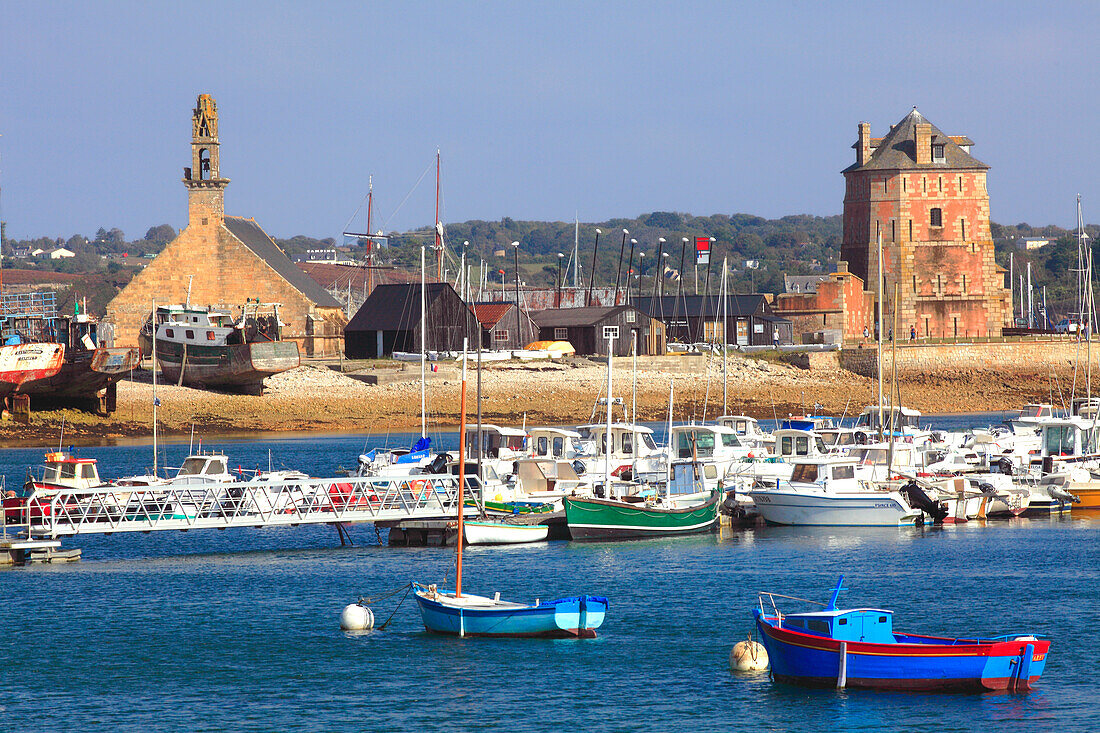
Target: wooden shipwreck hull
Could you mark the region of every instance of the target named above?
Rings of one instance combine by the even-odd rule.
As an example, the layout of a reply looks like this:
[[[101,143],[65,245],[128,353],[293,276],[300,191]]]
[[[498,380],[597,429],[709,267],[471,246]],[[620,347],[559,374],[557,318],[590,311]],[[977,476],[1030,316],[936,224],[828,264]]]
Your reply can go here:
[[[292,341],[266,341],[220,346],[186,345],[160,339],[156,343],[157,358],[166,381],[199,388],[213,387],[237,390],[252,394],[261,394],[263,378],[300,366],[300,357],[297,343]]]
[[[50,400],[56,399],[61,401],[79,399],[100,400],[99,411],[109,414],[115,410],[115,385],[141,363],[138,348],[128,347],[102,347],[90,350],[66,350],[64,362],[54,375],[26,385],[21,392]]]

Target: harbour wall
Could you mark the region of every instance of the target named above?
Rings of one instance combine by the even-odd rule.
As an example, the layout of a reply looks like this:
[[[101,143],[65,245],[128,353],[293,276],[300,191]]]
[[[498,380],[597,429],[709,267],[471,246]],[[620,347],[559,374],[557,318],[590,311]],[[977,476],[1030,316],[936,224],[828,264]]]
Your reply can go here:
[[[899,343],[897,348],[898,372],[902,374],[958,374],[984,372],[1007,374],[1021,373],[1032,374],[1054,371],[1063,373],[1078,364],[1084,369],[1086,362],[1086,345],[1069,340],[998,342],[940,345],[903,345]],[[835,353],[839,367],[863,376],[872,377],[878,373],[878,351],[873,348],[847,348]],[[883,370],[888,373],[893,369],[892,349],[884,347],[882,356]],[[1091,355],[1094,371],[1100,366],[1100,343],[1092,345]]]

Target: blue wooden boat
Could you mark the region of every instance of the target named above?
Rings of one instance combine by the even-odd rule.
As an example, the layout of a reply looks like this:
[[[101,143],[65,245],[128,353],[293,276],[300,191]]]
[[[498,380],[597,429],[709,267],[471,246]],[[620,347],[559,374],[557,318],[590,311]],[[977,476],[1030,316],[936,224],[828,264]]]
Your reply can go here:
[[[760,637],[769,654],[773,678],[779,682],[813,686],[828,686],[896,690],[943,691],[1028,691],[1037,683],[1043,672],[1050,642],[1039,635],[1022,634],[983,638],[946,638],[893,632],[891,611],[871,608],[837,609],[836,604],[843,580],[842,576],[824,609],[805,613],[783,614],[774,603],[777,598],[816,603],[768,592],[759,594],[759,606],[754,612]]]
[[[594,638],[598,627],[603,623],[608,605],[607,598],[592,596],[579,596],[532,604],[523,604],[499,600],[499,593],[493,599],[464,593],[457,598],[453,592],[439,590],[433,585],[426,586],[413,582],[413,589],[426,629],[435,633],[462,636],[574,638]]]
[[[544,603],[524,604],[500,600],[499,592],[492,598],[462,593],[464,528],[465,461],[460,461],[458,484],[456,558],[456,582],[454,591],[439,590],[436,585],[410,584],[426,629],[431,632],[458,636],[594,638],[605,617],[608,604],[606,597],[580,596],[560,599]],[[466,456],[466,364],[464,355],[460,397],[459,455]]]

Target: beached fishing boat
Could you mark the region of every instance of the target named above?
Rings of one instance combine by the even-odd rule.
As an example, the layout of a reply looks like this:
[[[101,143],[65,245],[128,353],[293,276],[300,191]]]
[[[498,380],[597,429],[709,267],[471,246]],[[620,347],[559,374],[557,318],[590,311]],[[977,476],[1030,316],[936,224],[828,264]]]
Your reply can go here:
[[[58,373],[64,364],[64,348],[63,344],[47,343],[13,343],[0,346],[0,397],[7,397],[15,393],[21,393],[37,381],[48,379]]]
[[[560,599],[543,603],[537,598],[532,605],[501,600],[498,592],[491,598],[462,593],[462,562],[464,541],[456,543],[456,583],[453,591],[440,590],[435,584],[426,585],[413,582],[411,586],[426,629],[431,632],[456,636],[555,637],[594,638],[605,617],[608,603],[606,598],[586,595]],[[466,455],[466,362],[464,358],[460,396],[460,455]],[[463,496],[466,480],[465,461],[459,461],[459,499],[457,503],[458,537],[464,537]]]
[[[165,380],[200,388],[212,387],[237,389],[250,394],[261,394],[265,378],[300,366],[300,358],[296,342],[281,340],[277,304],[246,304],[240,320],[235,321],[229,311],[204,308],[184,308],[156,326],[156,352]]]
[[[949,638],[893,632],[893,612],[875,608],[838,609],[836,603],[843,579],[842,575],[829,601],[821,610],[791,614],[779,612],[775,599],[817,603],[769,592],[760,592],[754,615],[759,635],[767,651],[775,681],[810,686],[927,691],[997,691],[1025,692],[1033,688],[1043,673],[1050,642],[1036,634],[1011,634],[989,638],[977,637]]]

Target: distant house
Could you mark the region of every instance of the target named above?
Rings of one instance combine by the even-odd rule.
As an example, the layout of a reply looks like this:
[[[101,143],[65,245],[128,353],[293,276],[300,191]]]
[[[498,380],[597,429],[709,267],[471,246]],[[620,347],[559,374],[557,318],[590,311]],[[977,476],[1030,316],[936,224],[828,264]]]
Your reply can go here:
[[[630,305],[548,309],[533,313],[532,318],[539,329],[539,340],[554,341],[568,341],[576,350],[576,355],[607,355],[608,339],[612,341],[613,356],[626,356],[632,354],[632,344],[636,338],[640,355],[657,355],[665,353],[665,337],[663,324]]]
[[[385,284],[377,286],[345,327],[345,353],[348,358],[378,358],[398,352],[418,352],[421,347],[421,284]],[[465,336],[475,337],[478,327],[473,313],[449,283],[428,283],[424,291],[426,306],[425,348],[429,351],[461,351]]]
[[[18,248],[13,248],[12,258],[17,259],[24,259],[28,258],[32,256],[32,252],[30,247],[20,247]]]
[[[1018,249],[1028,251],[1036,250],[1051,244],[1054,240],[1050,238],[1040,237],[1021,237],[1016,240],[1016,245]]]
[[[501,350],[518,350],[538,339],[539,330],[527,312],[519,309],[511,302],[480,302],[470,306],[480,326],[483,348]],[[517,335],[517,316],[520,332]]]
[[[712,342],[741,345],[771,345],[778,330],[780,344],[791,344],[793,339],[792,324],[788,319],[776,315],[763,294],[729,295],[723,308],[721,297],[715,296],[688,295],[682,296],[636,297],[633,302],[643,312],[663,323],[670,338],[683,343]],[[728,330],[722,340],[723,323],[728,324]]]
[[[46,251],[40,248],[35,248],[30,251],[30,257],[38,257],[46,253]]]
[[[338,254],[336,248],[330,248],[326,249],[308,249],[305,254],[298,254],[293,257],[293,262],[336,262],[338,258]]]
[[[67,249],[60,247],[49,251],[49,255],[50,259],[55,260],[75,257],[75,253]]]
[[[784,285],[785,293],[813,293],[817,292],[818,284],[829,279],[828,275],[788,275],[784,274]]]

